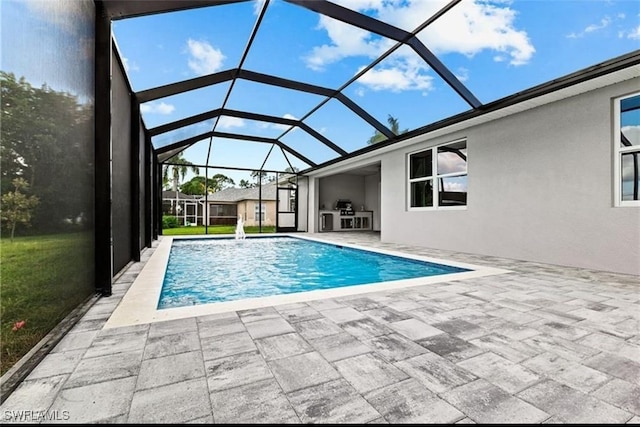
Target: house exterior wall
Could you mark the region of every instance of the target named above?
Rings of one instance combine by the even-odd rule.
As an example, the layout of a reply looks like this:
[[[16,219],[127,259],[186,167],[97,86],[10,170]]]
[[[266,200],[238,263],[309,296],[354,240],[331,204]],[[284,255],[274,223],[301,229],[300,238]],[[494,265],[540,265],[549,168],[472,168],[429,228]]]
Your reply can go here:
[[[380,231],[380,174],[365,176],[365,200],[364,205],[366,210],[373,211],[372,220],[372,229],[376,231]]]
[[[324,177],[320,179],[320,187],[319,198],[321,209],[326,210],[330,210],[334,209],[337,199],[346,199],[351,200],[354,209],[358,209],[361,205],[365,204],[365,181],[363,176],[344,174],[331,175],[333,176]]]
[[[247,225],[251,225],[246,222],[249,220],[249,216],[247,213],[247,201],[242,201],[237,203],[237,212],[240,217],[241,215],[246,226]]]
[[[247,200],[238,203],[238,214],[243,216],[246,226],[258,226],[259,222],[255,216],[255,209],[258,202],[257,200]],[[262,222],[262,226],[275,226],[276,216],[276,204],[275,200],[263,200],[266,209],[265,213],[265,217]]]
[[[428,247],[624,273],[640,274],[640,208],[613,206],[613,98],[637,91],[638,78],[579,95],[407,147],[382,155],[381,198],[381,240],[389,242],[412,244]],[[459,139],[467,138],[468,160],[468,206],[461,210],[410,211],[407,207],[407,156],[410,152]]]
[[[297,192],[298,202],[297,208],[298,224],[298,231],[304,232],[309,230],[308,226],[309,206],[309,177],[299,177],[298,182]]]

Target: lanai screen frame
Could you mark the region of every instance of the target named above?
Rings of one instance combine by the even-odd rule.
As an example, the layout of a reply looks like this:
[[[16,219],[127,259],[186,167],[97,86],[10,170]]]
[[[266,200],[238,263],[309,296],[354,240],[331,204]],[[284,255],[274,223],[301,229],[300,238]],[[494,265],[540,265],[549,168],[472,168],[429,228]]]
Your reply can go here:
[[[215,136],[262,143],[269,143],[279,147],[288,161],[287,155],[294,156],[314,169],[324,165],[308,158],[287,145],[281,138],[298,127],[339,155],[332,160],[338,161],[352,154],[305,123],[305,119],[334,98],[386,138],[386,142],[393,142],[401,139],[343,92],[347,87],[402,46],[408,46],[414,51],[473,109],[481,108],[482,104],[458,79],[416,36],[421,31],[462,1],[453,0],[411,32],[406,31],[366,15],[324,0],[307,1],[287,0],[283,1],[332,18],[395,41],[395,45],[389,49],[337,89],[324,87],[247,70],[243,66],[270,2],[265,0],[258,15],[237,67],[219,72],[133,93],[139,104],[224,82],[231,82],[223,103],[219,108],[149,129],[150,136],[155,136],[210,119],[215,119],[212,129],[206,133],[170,143],[155,150],[161,163],[205,138],[209,138],[209,154],[212,140]],[[295,120],[244,111],[237,111],[224,108],[238,78],[245,80],[282,88],[323,96],[323,100],[299,119]],[[106,11],[111,20],[204,7],[219,6],[250,0],[186,1],[171,0],[151,2],[124,0],[104,0]],[[217,131],[218,119],[223,115],[288,126],[277,138],[267,138]],[[206,167],[220,167],[210,164],[207,157]]]
[[[416,35],[458,5],[463,0],[452,0],[410,32],[356,11],[325,0],[286,0],[282,1],[334,19],[396,42],[393,46],[339,87],[334,89],[248,70],[244,64],[271,0],[264,0],[237,67],[214,73],[132,93],[139,105],[148,102],[225,82],[231,82],[222,105],[206,112],[154,127],[148,130],[152,137],[211,119],[216,119],[210,132],[171,142],[166,146],[154,149],[161,164],[203,139],[209,138],[209,154],[211,149],[211,141],[216,137],[271,144],[278,147],[291,167],[288,156],[293,156],[310,166],[299,173],[322,168],[328,165],[455,123],[579,82],[582,72],[558,85],[554,84],[560,79],[484,105],[419,39]],[[467,111],[434,123],[429,123],[401,135],[396,135],[385,125],[347,96],[344,92],[347,87],[403,46],[409,47],[470,107]],[[326,97],[299,119],[290,119],[245,111],[239,111],[225,108],[237,80],[244,80]],[[308,125],[305,120],[333,98],[387,138],[380,143],[364,147],[349,153],[335,141],[330,140]],[[155,14],[247,2],[251,0],[162,0],[158,1],[124,0],[102,0],[109,21]],[[272,138],[217,131],[217,127],[220,116],[228,116],[288,126],[278,137]],[[339,155],[329,161],[318,162],[303,155],[287,145],[282,138],[296,128],[303,130]],[[220,165],[209,164],[208,154],[205,166],[219,168]]]
[[[416,36],[421,31],[462,1],[453,0],[411,32],[406,31],[360,13],[324,0],[282,0],[396,41],[394,46],[337,89],[328,88],[242,69],[243,61],[249,51],[253,39],[270,2],[266,0],[263,4],[238,67],[209,75],[132,93],[132,115],[141,118],[140,105],[145,102],[226,81],[232,82],[224,102],[229,98],[234,82],[241,79],[317,95],[326,96],[324,100],[300,119],[296,120],[259,114],[249,111],[234,111],[222,106],[204,113],[144,131],[157,178],[153,185],[154,196],[157,201],[160,197],[162,163],[166,163],[173,156],[205,138],[221,137],[260,143],[269,143],[280,149],[288,162],[287,153],[308,164],[309,168],[299,171],[300,175],[439,129],[480,116],[640,63],[640,50],[632,52],[498,100],[483,105]],[[344,89],[402,46],[408,46],[419,56],[470,106],[469,110],[395,136],[390,130],[343,93]],[[109,52],[112,41],[111,21],[132,17],[245,2],[250,0],[174,0],[144,1],[138,0],[96,0],[96,171],[96,191],[109,194],[110,186],[109,164],[110,112],[108,71],[110,64],[104,53]],[[304,120],[333,98],[388,138],[379,143],[348,152],[307,125]],[[218,118],[224,114],[289,126],[277,139],[217,131],[214,126],[210,132],[178,141],[157,149],[153,147],[150,137],[211,118]],[[338,154],[335,158],[319,163],[302,155],[281,140],[294,128],[302,129]],[[108,210],[110,201],[96,196],[96,224],[110,224]],[[110,250],[109,235],[96,235],[96,260],[104,260]],[[111,272],[98,261],[96,276],[106,286],[106,280],[111,280]],[[160,222],[156,214],[153,237],[157,238]],[[207,158],[206,168],[229,168],[210,164]],[[144,214],[149,214],[147,205]]]

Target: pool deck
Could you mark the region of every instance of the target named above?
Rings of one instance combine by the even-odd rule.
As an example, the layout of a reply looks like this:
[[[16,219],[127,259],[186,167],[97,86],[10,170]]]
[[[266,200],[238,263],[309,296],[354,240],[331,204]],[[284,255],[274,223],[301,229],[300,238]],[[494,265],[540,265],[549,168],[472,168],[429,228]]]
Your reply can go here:
[[[118,277],[111,297],[100,298],[0,407],[3,423],[31,421],[40,413],[56,422],[91,423],[601,423],[613,424],[640,423],[640,277],[379,242],[378,234],[364,232],[316,234],[324,239],[416,255],[504,269],[509,273],[354,295],[348,295],[119,327],[104,327],[159,244],[143,252],[142,259]]]

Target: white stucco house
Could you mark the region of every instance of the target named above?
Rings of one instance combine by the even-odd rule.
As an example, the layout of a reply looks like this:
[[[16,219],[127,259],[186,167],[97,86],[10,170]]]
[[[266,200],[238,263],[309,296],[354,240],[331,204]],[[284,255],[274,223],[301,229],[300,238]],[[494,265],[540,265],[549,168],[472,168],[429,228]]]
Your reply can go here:
[[[308,180],[302,182],[309,201],[308,211],[302,212],[307,231],[322,231],[322,214],[337,199],[346,198],[373,211],[373,230],[379,230],[382,241],[546,263],[640,275],[640,202],[638,197],[640,142],[640,66],[625,64],[631,54],[531,89],[488,106],[486,111],[431,126],[424,134],[307,172]]]

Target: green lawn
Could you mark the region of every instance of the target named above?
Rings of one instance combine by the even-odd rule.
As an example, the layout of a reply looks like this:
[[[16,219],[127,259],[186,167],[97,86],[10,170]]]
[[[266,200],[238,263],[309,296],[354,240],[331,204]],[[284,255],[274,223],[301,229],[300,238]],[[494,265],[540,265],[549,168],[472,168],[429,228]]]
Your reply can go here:
[[[168,228],[162,230],[163,235],[200,235],[205,234],[205,226],[182,226],[184,227]],[[235,234],[235,225],[217,225],[215,226],[208,226],[208,234]],[[244,229],[246,234],[252,234],[259,233],[259,226],[245,226]],[[275,233],[275,226],[262,226],[262,233]]]
[[[0,239],[0,335],[1,361],[0,372],[3,374],[25,354],[60,321],[90,295],[94,292],[94,249],[92,232],[40,236],[18,237],[12,242],[7,238]],[[26,320],[25,327],[16,331],[12,330],[14,322]]]

